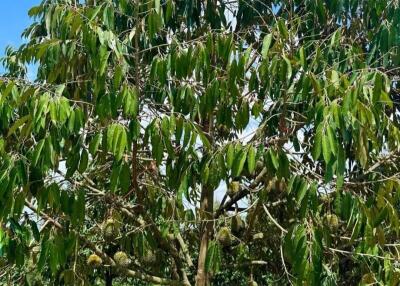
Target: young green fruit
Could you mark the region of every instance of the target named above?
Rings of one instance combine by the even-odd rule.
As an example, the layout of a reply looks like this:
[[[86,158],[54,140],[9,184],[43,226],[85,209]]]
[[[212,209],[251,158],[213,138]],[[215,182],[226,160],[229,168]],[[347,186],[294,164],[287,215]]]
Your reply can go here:
[[[153,251],[147,251],[147,252],[143,258],[143,262],[148,265],[153,265],[157,263],[157,257]]]
[[[263,161],[259,160],[256,162],[256,166],[255,170],[258,172],[259,172],[264,168],[264,164]]]
[[[228,227],[222,227],[218,233],[217,235],[217,239],[221,245],[226,246],[230,246],[232,241],[231,239],[231,235],[230,231]]]
[[[107,219],[103,224],[102,230],[103,234],[103,237],[107,240],[111,240],[114,238],[119,235],[119,230],[118,223],[113,219]]]
[[[327,214],[325,217],[324,221],[327,226],[328,226],[331,231],[333,231],[337,230],[339,226],[339,222],[338,217],[334,214]]]
[[[228,190],[228,194],[231,198],[232,197],[239,192],[240,192],[240,182],[238,181],[232,181],[229,186]]]
[[[245,225],[243,221],[239,215],[235,215],[237,216],[232,217],[231,225],[232,231],[235,235],[239,235],[245,228]]]

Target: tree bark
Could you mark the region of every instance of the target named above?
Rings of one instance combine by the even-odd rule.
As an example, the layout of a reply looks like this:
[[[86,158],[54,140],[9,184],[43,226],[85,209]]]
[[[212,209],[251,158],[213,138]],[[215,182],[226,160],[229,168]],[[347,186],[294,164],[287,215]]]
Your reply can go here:
[[[110,270],[107,270],[105,274],[105,286],[112,286],[113,283],[112,282],[113,280],[112,275]]]
[[[200,244],[198,262],[197,272],[196,277],[196,286],[206,286],[210,285],[210,273],[207,272],[206,267],[206,260],[208,247],[210,238],[212,238],[213,226],[213,220],[214,216],[213,211],[214,196],[214,192],[212,188],[206,184],[203,184],[202,186],[200,202],[200,216],[201,220],[200,237]],[[212,112],[205,121],[203,125],[203,131],[206,133],[211,145],[214,145],[214,117]]]
[[[139,13],[140,1],[136,1],[135,16],[136,23],[135,26],[136,31],[134,36],[135,58],[134,56],[135,64],[135,83],[138,95],[138,99],[140,99],[141,92],[140,81],[140,56],[139,52],[140,48],[139,43],[139,36],[140,24]],[[131,162],[132,170],[132,186],[135,193],[137,197],[137,201],[141,209],[143,206],[143,202],[144,196],[141,189],[139,191],[138,180],[137,159],[138,145],[136,137],[132,144],[132,164]],[[137,116],[136,118],[131,120],[137,120]]]
[[[212,235],[213,223],[212,221],[213,217],[213,190],[207,186],[203,186],[201,195],[200,214],[202,221],[200,236],[200,245],[198,263],[197,273],[196,278],[196,286],[206,286],[210,285],[210,274],[206,270],[205,264],[206,260],[207,252],[209,241]]]

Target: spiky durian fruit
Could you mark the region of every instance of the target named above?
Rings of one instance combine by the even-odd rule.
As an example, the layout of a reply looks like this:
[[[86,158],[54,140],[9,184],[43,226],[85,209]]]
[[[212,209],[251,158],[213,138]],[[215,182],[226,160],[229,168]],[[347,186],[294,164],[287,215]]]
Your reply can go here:
[[[339,221],[337,216],[334,214],[327,214],[324,219],[324,223],[328,226],[330,230],[334,231],[338,229],[339,225]]]
[[[235,215],[232,219],[231,223],[232,233],[236,234],[234,235],[238,235],[245,229],[245,225],[243,221],[239,215]]]
[[[217,237],[217,239],[221,245],[226,246],[232,245],[231,244],[232,240],[231,237],[231,233],[228,227],[222,227],[219,231]]]
[[[267,178],[267,184],[265,189],[267,193],[277,190],[279,187],[279,182],[276,176],[272,178],[271,179]]]
[[[110,240],[118,236],[119,234],[119,227],[117,221],[116,221],[113,219],[107,219],[103,224],[102,228],[103,236],[105,239]]]
[[[278,191],[282,192],[286,191],[287,187],[287,184],[285,178],[281,178],[276,184],[277,190],[280,190]]]
[[[117,265],[124,268],[129,266],[130,262],[130,260],[128,256],[125,252],[121,251],[114,253],[114,260]]]
[[[240,191],[240,182],[238,181],[232,181],[229,186],[228,191],[229,192],[227,192],[230,197],[232,197]]]
[[[330,203],[331,202],[331,198],[330,198],[329,194],[322,194],[321,193],[320,198],[321,203],[326,204]]]
[[[249,280],[247,285],[250,286],[258,286],[258,283],[255,281],[251,279],[252,280]]]
[[[101,266],[102,262],[102,260],[99,256],[95,254],[91,254],[88,258],[87,261],[87,265],[91,266],[92,267],[97,267]]]
[[[376,281],[375,277],[373,273],[368,273],[363,275],[361,280],[362,284],[367,284],[367,285],[375,283]]]

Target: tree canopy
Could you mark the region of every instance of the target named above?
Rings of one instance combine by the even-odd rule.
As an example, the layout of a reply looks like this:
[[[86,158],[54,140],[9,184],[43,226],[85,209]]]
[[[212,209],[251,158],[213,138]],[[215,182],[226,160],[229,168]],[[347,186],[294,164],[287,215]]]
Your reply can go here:
[[[28,41],[16,49],[8,48],[2,61],[5,71],[0,77],[0,285],[269,285],[398,285],[400,280],[399,200],[400,196],[400,133],[399,129],[400,5],[398,0],[206,0],[44,0],[28,12],[34,22],[22,33]],[[34,79],[27,77],[28,65],[38,69]]]

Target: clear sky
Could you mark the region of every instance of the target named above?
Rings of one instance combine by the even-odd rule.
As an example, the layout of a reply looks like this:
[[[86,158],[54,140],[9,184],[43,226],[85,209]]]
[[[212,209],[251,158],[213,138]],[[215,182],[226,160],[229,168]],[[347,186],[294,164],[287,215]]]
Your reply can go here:
[[[30,24],[30,20],[28,14],[28,10],[32,7],[39,4],[41,0],[0,0],[0,46],[1,54],[3,54],[4,50],[7,45],[11,45],[15,47],[22,43],[21,34],[25,27],[26,27]]]
[[[21,35],[24,29],[29,25],[31,21],[28,15],[28,10],[32,7],[39,4],[42,1],[38,0],[0,0],[0,57],[4,55],[4,51],[6,46],[10,45],[14,47],[18,47],[23,41]],[[3,68],[0,65],[0,74]]]

